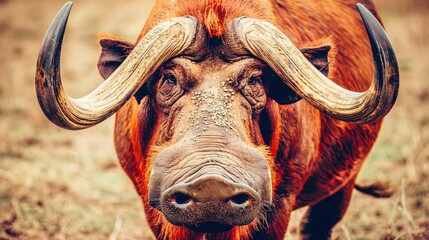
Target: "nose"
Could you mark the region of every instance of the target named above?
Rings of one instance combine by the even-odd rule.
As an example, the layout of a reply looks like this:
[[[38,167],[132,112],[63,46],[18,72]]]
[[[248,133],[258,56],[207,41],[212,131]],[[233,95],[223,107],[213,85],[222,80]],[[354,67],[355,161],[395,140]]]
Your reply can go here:
[[[191,183],[175,185],[163,192],[161,196],[161,210],[166,218],[173,224],[186,226],[214,222],[233,226],[238,225],[245,225],[251,223],[257,216],[260,209],[261,202],[261,198],[257,192],[251,188],[243,184],[234,183],[218,176],[208,176],[199,179]]]

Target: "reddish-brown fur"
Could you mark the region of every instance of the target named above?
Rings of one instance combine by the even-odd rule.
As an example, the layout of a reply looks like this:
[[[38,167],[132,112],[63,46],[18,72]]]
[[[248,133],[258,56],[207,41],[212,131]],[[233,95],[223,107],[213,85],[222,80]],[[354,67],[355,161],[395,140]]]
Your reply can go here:
[[[375,141],[381,122],[363,125],[357,125],[336,120],[321,113],[303,100],[292,105],[280,105],[269,98],[260,125],[265,123],[262,134],[269,137],[268,145],[275,160],[277,178],[279,182],[274,185],[274,211],[267,216],[269,223],[268,228],[257,231],[256,223],[246,227],[235,227],[231,231],[218,235],[217,239],[240,239],[252,236],[256,238],[275,239],[282,238],[286,232],[290,213],[294,209],[316,203],[338,191],[347,193],[340,213],[341,217],[348,204],[347,200],[354,185],[354,180],[365,158]],[[226,24],[236,17],[247,16],[271,22],[284,32],[298,47],[315,47],[327,44],[334,46],[330,53],[330,79],[351,90],[360,91],[367,89],[372,78],[372,62],[371,51],[363,25],[355,6],[356,0],[305,0],[301,1],[259,0],[234,1],[228,0],[176,0],[158,0],[139,38],[143,37],[151,28],[161,21],[173,17],[188,15],[194,16],[205,25],[211,37],[221,37],[225,32]],[[147,189],[148,177],[146,173],[151,167],[148,158],[149,149],[157,137],[158,115],[149,98],[145,96],[139,104],[136,100],[131,100],[117,112],[115,134],[117,152],[122,166],[133,182],[142,198],[150,227],[159,238],[178,239],[194,239],[200,235],[185,228],[172,225],[166,221],[160,213],[149,206]],[[366,0],[361,2],[378,17],[371,1]]]

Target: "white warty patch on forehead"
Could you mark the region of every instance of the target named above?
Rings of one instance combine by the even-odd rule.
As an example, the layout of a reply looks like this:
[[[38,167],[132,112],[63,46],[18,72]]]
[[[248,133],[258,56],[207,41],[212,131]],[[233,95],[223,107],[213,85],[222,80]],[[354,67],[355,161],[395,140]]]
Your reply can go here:
[[[234,129],[237,125],[235,121],[233,120],[233,116],[231,112],[231,108],[235,93],[233,89],[226,86],[224,82],[220,86],[216,87],[210,87],[200,92],[193,92],[194,96],[192,97],[192,101],[195,106],[194,110],[189,117],[191,123],[189,127],[180,131],[182,133],[190,127],[201,128],[205,132],[209,126],[216,126],[224,128],[230,135],[234,135]],[[193,137],[194,141],[196,137],[201,136],[201,133]]]

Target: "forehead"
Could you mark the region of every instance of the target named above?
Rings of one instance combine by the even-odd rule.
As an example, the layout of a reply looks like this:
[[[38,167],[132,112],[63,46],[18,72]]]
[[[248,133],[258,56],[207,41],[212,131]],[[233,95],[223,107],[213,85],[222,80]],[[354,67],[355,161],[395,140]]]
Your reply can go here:
[[[172,59],[168,66],[172,68],[178,68],[182,71],[187,75],[198,75],[210,76],[212,75],[233,77],[238,74],[244,71],[258,68],[259,69],[266,67],[266,64],[253,57],[243,57],[233,60],[234,61],[226,60],[223,56],[219,56],[219,54],[215,54],[202,59],[199,61],[195,61],[185,56],[180,56]]]
[[[216,37],[210,37],[203,33],[198,35],[191,46],[180,55],[171,61],[174,64],[183,65],[183,67],[199,66],[199,67],[210,71],[214,71],[227,68],[231,66],[235,66],[238,67],[248,65],[260,66],[261,67],[265,64],[256,58],[242,46],[238,44],[228,36]]]

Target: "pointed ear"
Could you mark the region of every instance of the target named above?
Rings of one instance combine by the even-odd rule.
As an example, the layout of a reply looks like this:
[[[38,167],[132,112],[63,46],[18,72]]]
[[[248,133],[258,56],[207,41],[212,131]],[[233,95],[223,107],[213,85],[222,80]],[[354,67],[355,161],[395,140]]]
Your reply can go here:
[[[102,48],[102,51],[98,63],[98,67],[100,75],[105,79],[107,79],[120,65],[134,48],[134,45],[126,40],[109,34],[98,34],[99,43]]]
[[[107,79],[122,63],[133,49],[134,45],[126,40],[115,36],[110,34],[102,34],[98,34],[99,43],[102,48],[102,51],[97,65],[99,70],[100,75],[105,79]],[[142,88],[138,90],[134,96],[136,100],[137,100],[139,104],[142,98],[147,95],[147,89],[144,85]]]
[[[290,104],[298,101],[302,98],[297,94],[285,84],[281,78],[274,74],[270,78],[269,96],[273,99],[280,104]],[[328,54],[331,49],[331,45],[323,45],[318,47],[309,47],[301,48],[300,50],[303,55],[322,73],[326,76],[328,76],[329,70],[329,65]]]
[[[326,76],[328,76],[329,70],[329,63],[328,56],[329,52],[331,49],[331,45],[324,45],[319,47],[311,48],[312,47],[301,48],[300,50],[305,57],[322,73]]]

